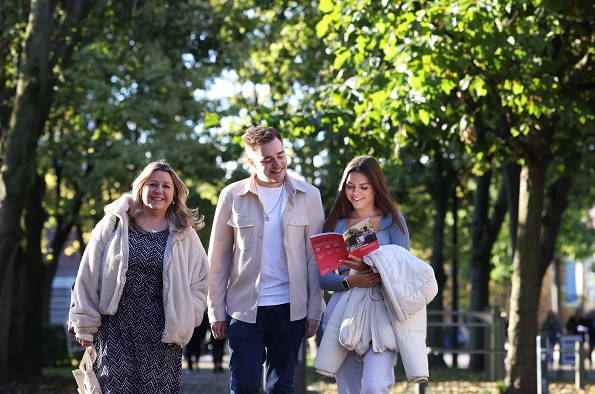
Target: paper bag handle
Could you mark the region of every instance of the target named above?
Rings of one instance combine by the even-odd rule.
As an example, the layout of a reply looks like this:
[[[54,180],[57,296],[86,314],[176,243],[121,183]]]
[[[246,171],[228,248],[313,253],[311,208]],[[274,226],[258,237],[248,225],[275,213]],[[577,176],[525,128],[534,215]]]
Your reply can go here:
[[[90,345],[92,346],[87,347],[79,365],[79,369],[86,371],[92,371],[93,365],[95,362],[97,358],[97,353],[96,349],[94,345]]]

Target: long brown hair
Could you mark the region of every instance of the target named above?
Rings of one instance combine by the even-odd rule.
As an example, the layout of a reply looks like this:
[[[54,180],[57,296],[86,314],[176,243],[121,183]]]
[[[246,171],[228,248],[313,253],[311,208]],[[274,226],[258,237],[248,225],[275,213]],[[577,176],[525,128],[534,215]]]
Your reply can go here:
[[[345,192],[347,178],[351,172],[358,172],[366,176],[375,193],[375,197],[374,206],[381,211],[384,216],[391,215],[392,219],[391,225],[395,224],[404,232],[404,228],[399,218],[398,211],[379,164],[372,156],[358,156],[351,160],[347,165],[345,169],[341,180],[336,198],[323,228],[324,232],[334,231],[339,220],[343,218],[347,218],[353,210],[353,206],[349,201]]]
[[[198,208],[190,208],[186,205],[186,201],[189,194],[189,189],[165,159],[160,159],[149,164],[141,170],[133,182],[131,192],[133,199],[129,209],[129,215],[133,218],[138,221],[143,211],[142,191],[152,174],[156,171],[164,171],[171,175],[174,185],[174,195],[172,203],[168,208],[166,214],[168,221],[174,224],[176,231],[185,229],[190,226],[197,230],[204,227],[203,216],[199,215]]]

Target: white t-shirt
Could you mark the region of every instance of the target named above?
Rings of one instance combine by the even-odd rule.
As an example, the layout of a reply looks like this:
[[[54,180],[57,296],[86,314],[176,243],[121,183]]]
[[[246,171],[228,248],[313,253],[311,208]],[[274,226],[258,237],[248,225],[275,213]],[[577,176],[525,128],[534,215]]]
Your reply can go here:
[[[281,233],[281,225],[280,218],[283,207],[286,205],[286,194],[284,186],[273,188],[268,188],[257,185],[257,191],[265,212],[265,217],[269,217],[264,222],[262,259],[261,267],[260,286],[258,305],[262,306],[277,305],[289,303],[290,299],[289,282],[289,276],[286,256]]]

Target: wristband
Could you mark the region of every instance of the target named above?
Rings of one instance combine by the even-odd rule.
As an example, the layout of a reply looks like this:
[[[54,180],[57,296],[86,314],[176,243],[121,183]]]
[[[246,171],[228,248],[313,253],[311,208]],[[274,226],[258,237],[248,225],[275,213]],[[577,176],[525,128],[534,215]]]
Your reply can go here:
[[[343,287],[346,289],[350,289],[351,288],[347,280],[347,276],[345,276],[342,280]]]

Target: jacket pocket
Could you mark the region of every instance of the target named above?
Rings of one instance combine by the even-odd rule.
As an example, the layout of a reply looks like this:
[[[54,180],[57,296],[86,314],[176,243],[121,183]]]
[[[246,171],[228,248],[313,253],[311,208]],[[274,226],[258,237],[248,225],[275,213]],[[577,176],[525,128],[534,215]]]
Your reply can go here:
[[[226,223],[234,229],[236,244],[239,250],[247,250],[252,248],[253,241],[254,225],[254,217],[249,215],[232,214],[231,218]]]
[[[285,244],[287,248],[295,249],[297,248],[304,247],[306,241],[305,232],[305,227],[310,224],[309,222],[308,215],[304,213],[296,213],[291,216],[288,222],[286,227],[285,240]]]

